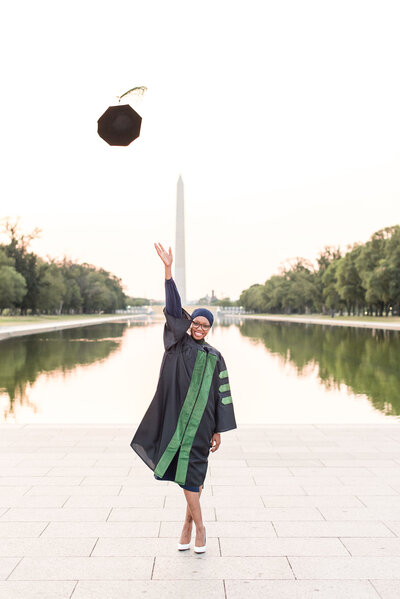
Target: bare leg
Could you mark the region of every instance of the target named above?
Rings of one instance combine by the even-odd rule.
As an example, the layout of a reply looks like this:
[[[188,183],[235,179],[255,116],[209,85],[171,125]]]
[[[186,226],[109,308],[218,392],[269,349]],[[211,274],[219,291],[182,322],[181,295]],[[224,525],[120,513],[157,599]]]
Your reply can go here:
[[[204,545],[205,541],[205,529],[202,518],[202,514],[200,504],[200,498],[202,486],[198,492],[194,492],[188,491],[184,488],[184,492],[187,503],[187,510],[186,515],[190,514],[191,518],[190,527],[190,532],[192,527],[192,523],[194,522],[196,527],[196,538],[195,543],[198,547]],[[186,543],[190,542],[189,541],[190,537],[186,536]],[[187,522],[185,519],[184,530]]]
[[[199,492],[192,492],[185,490],[184,491],[187,502],[186,513],[185,519],[180,539],[180,544],[185,544],[189,543],[191,538],[193,521],[194,521],[190,507],[190,503],[188,499],[187,494],[189,494],[193,496],[197,496],[198,501],[199,501],[203,486],[200,485]],[[200,513],[201,515],[201,508]]]

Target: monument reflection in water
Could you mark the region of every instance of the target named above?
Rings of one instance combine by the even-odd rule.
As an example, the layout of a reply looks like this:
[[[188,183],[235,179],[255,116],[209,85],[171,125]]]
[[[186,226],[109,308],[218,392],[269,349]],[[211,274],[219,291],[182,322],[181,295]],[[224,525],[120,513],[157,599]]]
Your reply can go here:
[[[229,370],[238,424],[314,422],[387,422],[400,416],[400,336],[398,332],[378,330],[248,320],[220,323],[213,327],[209,340],[225,357]],[[146,320],[142,322],[105,324],[4,340],[0,342],[0,422],[138,423],[154,394],[163,352],[162,336],[163,322]]]

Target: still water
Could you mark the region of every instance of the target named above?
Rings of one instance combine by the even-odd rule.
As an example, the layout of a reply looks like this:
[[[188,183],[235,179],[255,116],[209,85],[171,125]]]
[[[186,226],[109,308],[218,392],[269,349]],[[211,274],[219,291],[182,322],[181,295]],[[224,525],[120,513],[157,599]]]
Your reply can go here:
[[[245,320],[234,323],[216,324],[207,339],[222,352],[228,367],[236,416],[238,424],[387,422],[400,419],[400,335],[395,331],[389,331]],[[40,334],[0,341],[0,422],[41,423],[139,423],[155,391],[163,350],[161,321],[145,320],[141,322],[112,323]]]

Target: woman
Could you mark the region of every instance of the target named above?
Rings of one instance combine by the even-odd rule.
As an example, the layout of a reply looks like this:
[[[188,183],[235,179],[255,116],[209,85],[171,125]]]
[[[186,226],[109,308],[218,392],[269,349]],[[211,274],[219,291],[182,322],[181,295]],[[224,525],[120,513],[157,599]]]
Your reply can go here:
[[[165,283],[166,297],[164,337],[165,352],[163,358],[156,393],[137,430],[131,443],[133,449],[153,471],[156,479],[174,481],[183,488],[187,503],[186,515],[178,547],[179,551],[189,549],[193,522],[196,526],[195,553],[203,553],[206,549],[206,530],[203,523],[200,500],[207,469],[209,451],[214,452],[219,448],[221,441],[220,433],[236,428],[236,424],[226,365],[220,353],[204,340],[213,324],[213,315],[208,309],[197,309],[190,315],[182,308],[179,293],[172,278],[171,267],[173,260],[171,248],[166,252],[161,244],[153,244],[165,267]]]

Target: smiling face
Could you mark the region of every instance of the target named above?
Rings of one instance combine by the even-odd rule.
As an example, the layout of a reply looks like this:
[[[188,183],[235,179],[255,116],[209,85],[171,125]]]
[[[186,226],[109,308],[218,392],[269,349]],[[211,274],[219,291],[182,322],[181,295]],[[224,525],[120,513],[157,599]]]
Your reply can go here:
[[[203,316],[196,316],[193,321],[191,325],[190,330],[191,335],[194,339],[198,341],[204,339],[208,333],[210,329],[210,324],[207,318]],[[198,326],[203,324],[206,328],[206,330],[203,329],[203,326]]]

